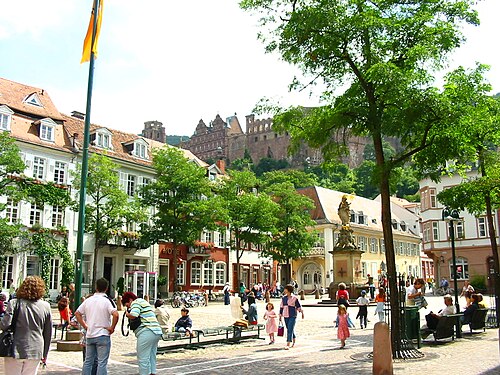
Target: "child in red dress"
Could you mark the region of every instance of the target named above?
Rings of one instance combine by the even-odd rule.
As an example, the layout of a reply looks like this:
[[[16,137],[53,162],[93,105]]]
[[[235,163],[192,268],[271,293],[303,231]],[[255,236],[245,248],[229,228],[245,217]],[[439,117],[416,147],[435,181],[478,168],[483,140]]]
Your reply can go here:
[[[346,339],[350,337],[349,327],[351,324],[349,320],[349,316],[347,310],[345,306],[341,304],[338,307],[338,313],[336,322],[337,330],[337,336],[341,343],[340,349],[345,348],[345,343]]]

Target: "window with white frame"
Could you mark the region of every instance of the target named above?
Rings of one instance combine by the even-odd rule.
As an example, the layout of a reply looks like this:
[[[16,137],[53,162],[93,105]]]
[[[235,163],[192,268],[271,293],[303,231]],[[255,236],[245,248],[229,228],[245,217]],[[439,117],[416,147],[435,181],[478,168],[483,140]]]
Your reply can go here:
[[[12,198],[8,198],[7,201],[5,209],[6,214],[6,218],[10,224],[12,224],[17,223],[17,222],[19,218],[19,203],[14,201]]]
[[[469,279],[468,261],[467,259],[462,257],[458,257],[456,260],[456,267],[457,279],[461,280],[468,279]],[[450,274],[451,278],[454,278],[453,265],[452,261],[449,262],[450,270]]]
[[[461,219],[460,221],[456,221],[456,228],[455,226],[456,232],[456,238],[461,239],[461,238],[465,238],[465,232],[464,223]]]
[[[435,222],[432,222],[432,232],[434,242],[439,240],[439,223],[437,221],[433,221]]]
[[[146,145],[143,144],[138,142],[135,142],[134,145],[134,155],[140,158],[145,159],[147,158],[147,149]]]
[[[128,196],[133,197],[135,194],[136,190],[136,186],[137,176],[136,176],[132,174],[128,174],[127,181],[126,192]]]
[[[378,253],[378,242],[376,238],[371,238],[370,241],[370,253]]]
[[[42,122],[40,125],[40,139],[53,142],[54,141],[55,127],[54,125],[49,124]]]
[[[411,244],[406,242],[405,245],[405,253],[407,256],[411,256]]]
[[[176,271],[177,277],[177,284],[180,285],[185,285],[185,278],[186,262],[180,262],[177,267],[177,273]]]
[[[5,256],[4,260],[5,260],[2,273],[2,287],[3,289],[7,289],[10,287],[9,282],[9,280],[13,280],[13,275],[14,257],[12,256]]]
[[[57,184],[65,184],[66,182],[66,163],[58,161],[56,161],[54,167],[54,182]]]
[[[486,219],[483,217],[479,217],[478,219],[477,217],[478,231],[478,236],[481,237],[486,237],[487,232],[486,225]]]
[[[201,267],[201,262],[196,261],[192,261],[194,262],[191,262],[191,284],[196,285],[200,285],[201,283],[201,271],[202,265]]]
[[[57,206],[57,205],[52,207],[52,226],[53,228],[62,227],[64,224],[64,215],[65,211],[63,207],[61,206]]]
[[[58,290],[59,272],[59,259],[51,259],[50,263],[50,274],[49,285],[49,289],[54,289]]]
[[[385,252],[385,241],[384,239],[380,239],[380,249],[382,254],[386,253]]]
[[[45,173],[46,159],[39,157],[35,156],[33,160],[33,178],[43,180],[45,176]]]
[[[30,224],[31,226],[36,225],[41,225],[42,223],[42,214],[43,210],[40,206],[35,203],[31,203],[30,214]]]
[[[226,234],[225,230],[220,230],[222,231],[217,232],[217,238],[218,242],[217,243],[217,247],[224,248],[226,247]]]
[[[0,107],[0,130],[10,131],[10,128],[12,116],[14,113],[11,109],[4,105]]]
[[[304,285],[308,284],[307,285],[311,284],[312,280],[311,281],[311,276],[309,272],[310,271],[304,271],[303,275],[303,279],[302,281]]]
[[[96,140],[95,142],[98,147],[106,149],[110,149],[111,143],[111,136],[112,135],[101,132],[98,132],[96,135]]]
[[[437,207],[436,190],[435,188],[430,188],[429,191],[430,208],[435,208]]]
[[[26,275],[29,276],[38,276],[40,275],[39,270],[39,260],[37,256],[29,256],[27,257],[26,266]]]
[[[82,269],[82,283],[87,285],[90,284],[91,276],[92,272],[91,259],[91,255],[87,254],[83,254]]]
[[[404,244],[401,240],[401,242],[399,242],[399,253],[400,255],[404,255],[405,253],[404,248]]]
[[[423,226],[423,239],[424,243],[430,242],[430,238],[431,232],[430,224],[429,223],[425,223]]]
[[[358,241],[358,246],[361,251],[366,252],[367,250],[367,237],[363,236],[359,236]]]
[[[204,231],[202,234],[202,242],[206,242],[208,243],[213,242],[213,236],[212,232],[208,231]]]
[[[205,261],[203,264],[203,284],[206,285],[213,285],[214,263],[211,261]]]
[[[217,262],[215,265],[215,285],[223,285],[225,284],[226,274],[226,267],[225,263],[221,262]]]

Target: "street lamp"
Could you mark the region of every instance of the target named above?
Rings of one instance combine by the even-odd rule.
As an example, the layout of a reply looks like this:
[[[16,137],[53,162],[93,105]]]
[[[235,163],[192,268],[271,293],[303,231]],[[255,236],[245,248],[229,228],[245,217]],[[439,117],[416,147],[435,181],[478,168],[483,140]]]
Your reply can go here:
[[[455,245],[455,228],[454,223],[460,219],[458,210],[445,207],[442,212],[442,219],[449,224],[449,231],[451,244],[453,271],[454,293],[456,314],[460,313],[460,309],[458,297],[457,274],[456,256]],[[461,338],[460,317],[457,315],[456,334],[457,338]]]

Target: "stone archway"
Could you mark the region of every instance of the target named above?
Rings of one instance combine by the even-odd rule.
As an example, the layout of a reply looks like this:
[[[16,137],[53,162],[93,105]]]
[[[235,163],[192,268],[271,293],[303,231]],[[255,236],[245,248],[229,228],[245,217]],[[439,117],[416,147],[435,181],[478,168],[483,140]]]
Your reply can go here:
[[[303,289],[306,293],[315,290],[316,285],[323,286],[324,280],[324,273],[321,265],[313,262],[310,262],[301,267],[299,274],[300,278],[298,282],[299,282],[299,289]]]

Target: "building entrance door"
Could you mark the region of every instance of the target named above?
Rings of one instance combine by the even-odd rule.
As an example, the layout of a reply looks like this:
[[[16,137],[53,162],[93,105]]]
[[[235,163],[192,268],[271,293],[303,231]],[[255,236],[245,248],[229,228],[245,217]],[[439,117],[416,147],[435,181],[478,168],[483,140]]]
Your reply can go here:
[[[322,287],[323,285],[322,272],[320,266],[315,263],[309,263],[303,268],[302,275],[302,280],[301,278],[302,283],[299,282],[299,289],[303,289],[305,291],[311,291],[316,289],[316,286]]]
[[[114,298],[115,291],[114,286],[113,286],[115,282],[113,279],[113,258],[111,257],[104,257],[103,277],[109,282],[108,295],[113,298]]]

